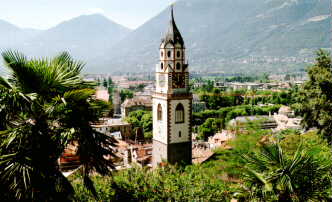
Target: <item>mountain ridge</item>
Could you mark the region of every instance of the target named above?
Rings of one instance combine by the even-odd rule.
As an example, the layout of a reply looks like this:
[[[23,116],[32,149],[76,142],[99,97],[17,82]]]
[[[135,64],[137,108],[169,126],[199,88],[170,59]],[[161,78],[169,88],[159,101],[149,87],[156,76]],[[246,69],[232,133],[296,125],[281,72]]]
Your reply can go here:
[[[92,14],[90,15],[82,15],[62,22],[49,29],[45,30],[23,29],[4,21],[8,24],[12,25],[16,32],[22,35],[26,35],[28,36],[21,40],[16,40],[16,43],[10,43],[0,42],[0,49],[14,49],[22,52],[29,56],[48,57],[63,51],[68,51],[75,57],[82,60],[88,60],[93,58],[101,52],[110,47],[130,32],[132,31],[128,28],[115,22],[100,14]],[[8,38],[12,34],[0,32],[0,38]],[[1,29],[0,25],[0,31],[9,29],[5,28]]]
[[[329,48],[330,18],[313,21],[308,20],[318,16],[329,15],[330,4],[328,0],[275,0],[271,1],[261,0],[254,1],[232,0],[221,1],[217,0],[179,0],[175,6],[175,18],[186,43],[190,63],[194,70],[201,70],[205,71],[218,70],[226,72],[236,70],[241,72],[245,69],[246,58],[254,57],[269,58],[280,60],[287,60],[291,57],[295,57],[300,61],[305,61],[305,57],[312,57],[317,48]],[[116,70],[120,69],[129,71],[135,68],[138,71],[153,71],[154,64],[158,62],[158,53],[159,41],[167,25],[169,13],[169,9],[165,9],[158,15],[130,34],[123,40],[112,47],[113,51],[109,51],[110,57],[98,64],[100,70],[104,72],[109,71],[102,68],[102,63],[106,63],[105,67],[112,67]]]
[[[329,0],[257,0],[253,1],[243,0],[179,0],[175,5],[175,19],[185,41],[190,69],[197,71],[242,72],[272,71],[276,72],[297,71],[299,67],[309,64],[307,58],[312,58],[316,49],[323,48],[329,48],[330,19],[329,12],[330,4]],[[51,56],[63,50],[69,51],[74,57],[87,62],[85,72],[93,73],[128,72],[153,72],[155,65],[158,61],[158,51],[161,40],[167,28],[170,15],[168,7],[133,31],[100,15],[84,15],[61,23],[45,31],[35,32],[33,36],[18,43],[10,46],[32,56]],[[1,40],[1,22],[0,25],[0,48],[4,46]]]

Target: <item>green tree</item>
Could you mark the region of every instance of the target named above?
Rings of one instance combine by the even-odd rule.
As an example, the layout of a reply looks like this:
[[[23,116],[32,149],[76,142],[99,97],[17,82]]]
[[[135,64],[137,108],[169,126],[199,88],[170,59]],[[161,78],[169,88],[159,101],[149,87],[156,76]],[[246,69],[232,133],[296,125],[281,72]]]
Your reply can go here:
[[[331,178],[330,174],[331,164],[331,160],[325,161],[320,161],[314,158],[314,155],[306,150],[300,145],[294,154],[290,156],[285,154],[279,143],[277,143],[270,145],[263,145],[260,151],[252,154],[243,155],[243,157],[246,161],[246,174],[244,179],[246,187],[250,191],[247,194],[247,198],[251,200],[266,201],[329,201],[329,192],[331,188]]]
[[[141,120],[142,122],[142,126],[145,133],[145,131],[147,132],[151,132],[153,128],[153,122],[152,113],[147,113],[143,115]]]
[[[78,152],[82,166],[82,173],[84,185],[96,196],[93,184],[89,177],[89,173],[94,171],[103,175],[110,175],[111,161],[105,160],[104,155],[112,155],[110,148],[114,143],[113,139],[94,131],[90,123],[96,121],[106,105],[102,102],[92,99],[94,92],[92,83],[84,82],[80,74],[83,64],[72,59],[68,53],[63,53],[53,59],[29,60],[22,54],[11,51],[1,53],[9,72],[9,78],[0,77],[0,167],[1,188],[3,200],[42,201],[67,201],[73,199],[73,189],[69,181],[62,175],[57,162],[69,142],[78,141]]]
[[[104,86],[107,90],[108,86],[108,82],[104,77],[103,82],[103,88]]]
[[[159,168],[152,170],[148,168],[140,168],[136,167],[120,171],[115,174],[113,178],[109,177],[104,178],[96,177],[95,178],[98,190],[102,196],[101,201],[145,201],[149,202],[162,201],[230,201],[232,189],[228,184],[216,177],[212,177],[210,172],[202,166],[192,165],[194,166],[189,166],[184,169],[179,167],[167,166],[163,168]],[[78,201],[94,201],[78,184],[74,187],[78,189],[77,194]]]
[[[134,95],[132,91],[130,90],[124,89],[120,91],[120,94],[121,102],[124,102],[128,97],[128,99],[133,98]]]
[[[294,105],[296,110],[303,118],[302,125],[307,129],[315,127],[319,129],[320,133],[331,143],[332,139],[331,130],[332,132],[332,98],[331,94],[332,90],[332,78],[331,59],[328,53],[320,49],[317,53],[316,63],[308,69],[308,74],[309,80],[305,82],[299,91],[299,95],[298,104]]]
[[[112,78],[110,77],[108,77],[108,86],[110,87],[114,85],[113,82]]]
[[[198,132],[199,130],[199,135],[200,139],[208,140],[208,137],[212,136],[221,129],[221,121],[219,119],[213,118],[209,118],[200,126],[199,127]]]
[[[137,111],[130,112],[129,115],[126,119],[127,122],[132,124],[132,125],[134,129],[133,131],[136,131],[137,128],[142,128],[144,132],[144,137],[148,139],[152,139],[152,133],[153,125],[152,112],[145,111],[141,110],[137,110]]]

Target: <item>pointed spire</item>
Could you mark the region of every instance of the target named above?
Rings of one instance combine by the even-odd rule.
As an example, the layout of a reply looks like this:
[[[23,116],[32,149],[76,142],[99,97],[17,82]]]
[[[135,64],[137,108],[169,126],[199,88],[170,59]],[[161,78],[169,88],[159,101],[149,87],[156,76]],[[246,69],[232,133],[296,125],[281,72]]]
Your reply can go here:
[[[169,26],[165,36],[163,40],[161,41],[166,45],[168,43],[174,44],[179,43],[183,46],[184,46],[184,42],[180,32],[177,27],[176,22],[175,24],[174,13],[173,5],[171,5],[171,17]]]
[[[171,21],[173,22],[174,21],[175,23],[174,16],[174,6],[172,3],[171,8]]]

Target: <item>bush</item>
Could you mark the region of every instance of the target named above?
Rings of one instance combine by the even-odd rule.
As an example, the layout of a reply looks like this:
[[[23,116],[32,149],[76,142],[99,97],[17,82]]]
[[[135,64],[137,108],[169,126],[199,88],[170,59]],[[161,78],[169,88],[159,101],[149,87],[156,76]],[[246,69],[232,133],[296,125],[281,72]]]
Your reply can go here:
[[[198,132],[199,130],[199,134],[198,138],[203,140],[207,140],[208,138],[208,137],[212,136],[221,129],[221,123],[220,119],[213,118],[209,118],[204,122],[205,123],[200,126],[199,127]]]
[[[114,174],[114,177],[95,177],[94,179],[97,191],[100,195],[99,201],[181,201],[226,201],[230,199],[231,195],[230,189],[226,183],[219,179],[212,176],[201,166],[189,166],[185,168],[181,168],[172,166],[168,166],[168,167],[156,169],[152,171],[147,169],[135,167],[131,169],[120,171]],[[74,183],[74,186],[76,190],[76,201],[94,201],[91,195],[85,191],[79,183]],[[73,179],[74,182],[77,180]]]
[[[137,128],[142,128],[144,132],[144,137],[148,139],[152,139],[153,122],[152,117],[152,112],[140,110],[138,110],[136,111],[130,112],[128,117],[125,120],[129,123],[131,123],[134,129],[133,132],[136,131]],[[132,134],[134,138],[134,136],[136,135]]]

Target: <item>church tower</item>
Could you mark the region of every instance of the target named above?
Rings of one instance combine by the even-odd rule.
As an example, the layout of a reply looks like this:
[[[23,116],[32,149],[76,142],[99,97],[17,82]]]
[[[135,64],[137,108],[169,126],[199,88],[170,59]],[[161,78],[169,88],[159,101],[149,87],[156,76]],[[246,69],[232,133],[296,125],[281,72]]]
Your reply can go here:
[[[166,162],[173,164],[192,164],[192,142],[191,137],[192,105],[192,95],[189,88],[189,74],[188,65],[185,60],[185,48],[184,41],[176,25],[172,6],[171,13],[171,17],[168,29],[160,45],[160,60],[156,67],[156,91],[153,97],[153,168],[161,164],[159,163]]]

